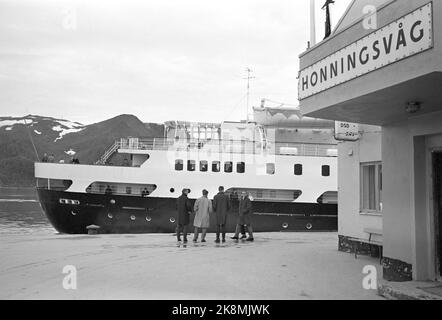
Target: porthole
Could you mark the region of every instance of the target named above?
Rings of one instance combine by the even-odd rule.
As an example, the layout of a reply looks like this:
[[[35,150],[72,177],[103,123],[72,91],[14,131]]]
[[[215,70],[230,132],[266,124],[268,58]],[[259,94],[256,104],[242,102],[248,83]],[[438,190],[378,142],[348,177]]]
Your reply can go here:
[[[175,189],[174,188],[170,188],[170,192],[173,193],[175,192]]]
[[[147,222],[149,222],[153,219],[149,216],[147,216],[146,219]]]
[[[107,214],[109,215],[107,215],[109,219],[112,219],[113,217],[114,216],[110,213]]]
[[[135,215],[131,215],[130,218],[133,222],[136,218]]]
[[[307,231],[308,230],[311,230],[313,227],[314,226],[310,223],[309,222],[306,226]]]
[[[175,221],[175,218],[170,218],[170,222],[173,223],[175,223],[176,219]]]
[[[285,222],[285,223],[282,224],[282,228],[285,229],[287,229],[289,226],[289,224]]]
[[[78,215],[77,214],[76,212],[72,211],[71,210],[71,214],[74,216]]]
[[[113,199],[111,199],[110,202],[111,204],[115,204],[117,202]]]

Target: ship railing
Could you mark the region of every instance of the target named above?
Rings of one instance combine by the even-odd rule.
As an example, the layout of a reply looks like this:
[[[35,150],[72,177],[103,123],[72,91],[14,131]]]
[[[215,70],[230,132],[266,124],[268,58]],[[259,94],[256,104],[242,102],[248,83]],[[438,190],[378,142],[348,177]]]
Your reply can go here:
[[[100,159],[94,164],[97,164],[104,165],[109,158],[117,151],[120,147],[121,146],[119,141],[116,141],[111,147],[107,149]]]
[[[337,144],[331,144],[299,143],[277,142],[245,141],[243,140],[179,140],[160,138],[147,139],[135,138],[123,138],[116,142],[117,149],[129,150],[131,151],[138,150],[189,151],[230,153],[247,154],[268,154],[294,156],[329,157],[337,157]]]

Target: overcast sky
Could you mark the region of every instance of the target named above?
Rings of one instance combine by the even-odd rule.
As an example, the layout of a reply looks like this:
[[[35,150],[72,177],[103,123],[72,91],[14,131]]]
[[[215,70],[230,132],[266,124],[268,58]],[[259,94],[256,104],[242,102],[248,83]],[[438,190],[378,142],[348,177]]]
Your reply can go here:
[[[134,114],[144,122],[162,122],[168,120],[182,120],[215,122],[244,119],[246,112],[246,67],[250,67],[255,77],[251,83],[251,105],[259,105],[260,99],[265,98],[297,105],[297,89],[298,55],[305,50],[309,36],[309,0],[110,0],[96,1],[0,0],[0,116],[21,116],[29,113],[68,119],[87,124],[104,120],[122,113]],[[335,0],[332,21],[335,25],[351,0]],[[318,8],[318,40],[323,38],[325,13]],[[326,0],[317,0],[318,7]]]

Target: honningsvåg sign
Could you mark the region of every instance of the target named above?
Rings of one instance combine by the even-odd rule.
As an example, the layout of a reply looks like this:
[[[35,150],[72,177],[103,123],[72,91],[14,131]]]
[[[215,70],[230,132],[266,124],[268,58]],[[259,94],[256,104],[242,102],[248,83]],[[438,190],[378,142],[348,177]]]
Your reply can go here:
[[[432,12],[432,3],[428,4],[372,33],[327,57],[312,65],[300,71],[298,89],[299,101],[380,68],[411,56],[420,53],[433,47]]]

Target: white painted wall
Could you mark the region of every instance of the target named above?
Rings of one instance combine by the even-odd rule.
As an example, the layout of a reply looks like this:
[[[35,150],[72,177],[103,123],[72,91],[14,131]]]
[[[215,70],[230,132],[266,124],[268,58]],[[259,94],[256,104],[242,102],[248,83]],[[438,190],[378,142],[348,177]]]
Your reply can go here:
[[[354,142],[341,142],[338,146],[338,225],[339,235],[363,239],[368,239],[368,234],[363,231],[366,228],[382,229],[382,215],[376,214],[364,214],[360,212],[360,164],[367,162],[376,162],[381,161],[381,128],[376,126],[361,125],[360,130],[362,131],[361,140]],[[373,235],[373,240],[381,240],[383,238]]]
[[[442,111],[421,116],[413,117],[406,121],[383,127],[382,149],[384,182],[383,195],[384,253],[386,257],[400,260],[413,265],[413,278],[417,280],[434,280],[436,276],[435,244],[436,240],[433,208],[431,166],[431,151],[435,148],[442,148]]]

